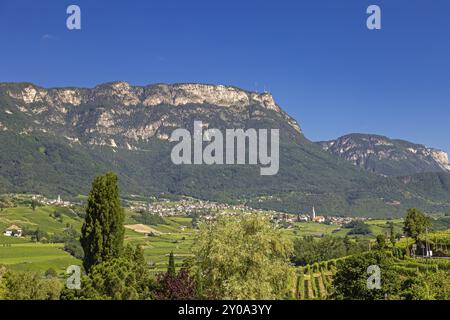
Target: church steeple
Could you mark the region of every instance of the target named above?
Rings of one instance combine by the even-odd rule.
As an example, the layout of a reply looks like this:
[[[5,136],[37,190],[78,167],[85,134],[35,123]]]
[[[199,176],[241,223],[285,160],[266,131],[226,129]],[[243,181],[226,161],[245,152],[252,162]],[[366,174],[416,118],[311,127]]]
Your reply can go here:
[[[316,217],[316,215],[314,205],[312,209],[311,220],[314,221]]]

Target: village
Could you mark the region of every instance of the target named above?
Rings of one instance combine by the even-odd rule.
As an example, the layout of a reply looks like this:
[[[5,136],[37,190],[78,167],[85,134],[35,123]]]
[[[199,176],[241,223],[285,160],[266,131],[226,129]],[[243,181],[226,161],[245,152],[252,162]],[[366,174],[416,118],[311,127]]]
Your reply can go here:
[[[140,212],[145,211],[162,217],[183,216],[188,216],[194,213],[200,214],[203,219],[209,220],[219,213],[225,213],[231,215],[235,212],[258,213],[268,215],[275,225],[282,225],[288,228],[293,226],[295,222],[308,222],[325,223],[338,226],[343,226],[354,221],[364,221],[368,218],[356,217],[346,217],[317,215],[314,205],[310,213],[288,213],[269,210],[264,210],[256,209],[243,205],[233,205],[208,201],[199,200],[190,198],[186,198],[176,202],[172,202],[168,200],[163,200],[153,203],[147,203],[143,201],[133,202],[129,202],[129,209],[133,211]]]
[[[191,216],[196,215],[203,220],[213,220],[219,214],[235,215],[241,213],[256,213],[268,216],[272,223],[277,227],[288,229],[294,228],[295,223],[304,222],[311,222],[334,225],[341,227],[354,221],[364,221],[368,218],[354,217],[346,217],[318,215],[314,206],[310,213],[288,213],[269,210],[256,209],[240,204],[228,204],[185,197],[175,201],[162,198],[151,198],[150,201],[124,199],[123,204],[125,208],[133,212],[146,212],[163,217]],[[81,201],[75,201],[63,200],[61,196],[53,199],[40,195],[30,195],[31,201],[41,206],[51,206],[68,208],[83,207],[84,203]],[[18,226],[12,225],[4,231],[3,235],[9,237],[22,237],[23,230]]]

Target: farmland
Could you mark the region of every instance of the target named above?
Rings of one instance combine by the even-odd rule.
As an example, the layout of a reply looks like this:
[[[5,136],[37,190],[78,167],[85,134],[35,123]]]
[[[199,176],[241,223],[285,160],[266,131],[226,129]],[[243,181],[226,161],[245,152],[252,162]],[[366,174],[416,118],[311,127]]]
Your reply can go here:
[[[9,269],[16,270],[44,272],[50,268],[54,268],[61,276],[69,265],[81,265],[81,260],[75,258],[63,250],[63,243],[50,243],[53,236],[61,234],[69,225],[80,232],[83,221],[81,214],[83,208],[64,208],[56,206],[47,206],[37,207],[34,211],[30,206],[21,205],[11,208],[6,208],[0,211],[0,232],[12,225],[17,225],[29,231],[38,229],[47,235],[38,242],[28,234],[21,238],[9,237],[0,235],[0,264],[6,265]],[[192,226],[192,218],[185,216],[172,216],[163,218],[162,223],[151,225],[143,225],[136,220],[136,213],[128,209],[124,210],[126,214],[125,225],[125,244],[140,245],[144,250],[145,259],[154,273],[166,270],[170,252],[174,252],[175,264],[179,269],[184,260],[192,255],[191,248],[198,230]],[[318,238],[325,236],[338,237],[343,237],[349,233],[350,229],[336,225],[312,222],[295,222],[286,228],[282,228],[282,232],[287,238],[294,240],[300,237],[311,236]],[[378,234],[388,234],[389,230],[388,223],[394,223],[395,232],[401,232],[403,222],[400,218],[396,220],[370,220],[366,222],[371,232],[367,235],[355,235],[350,237],[374,240]],[[319,269],[312,276],[323,280],[315,280],[325,296],[327,280],[331,275],[331,270],[325,270],[325,277]],[[448,231],[440,231],[429,236],[431,242],[434,238],[449,242]],[[396,245],[400,248],[405,248],[407,243],[411,243],[412,239],[402,238]],[[303,277],[307,282],[311,276],[308,271]],[[168,202],[167,206],[174,206],[174,202]],[[311,282],[308,288],[314,288]]]
[[[147,261],[154,271],[162,271],[166,266],[169,253],[173,250],[176,265],[181,266],[183,260],[190,255],[190,250],[196,231],[191,225],[191,218],[185,217],[167,217],[164,224],[147,226],[148,230],[154,230],[152,236],[126,227],[125,243],[138,244],[142,246]],[[81,261],[74,258],[64,251],[62,243],[47,243],[49,239],[42,239],[40,243],[36,243],[29,235],[20,238],[8,237],[0,234],[0,264],[6,265],[10,269],[16,270],[45,272],[49,267],[54,269],[61,274],[68,266],[76,264],[80,265]],[[50,237],[62,233],[69,224],[79,231],[83,220],[70,210],[65,208],[48,206],[39,207],[34,211],[28,207],[7,208],[0,212],[0,229],[1,233],[12,224],[28,230],[39,230],[45,232]],[[133,212],[126,210],[126,226],[133,226],[139,223],[133,219]],[[61,216],[57,219],[53,218],[54,211],[61,211]]]
[[[42,273],[51,268],[60,274],[64,272],[69,265],[80,265],[81,262],[62,250],[62,246],[59,244],[47,244],[21,243],[5,244],[5,240],[3,236],[0,240],[4,244],[0,244],[0,262],[11,270],[22,271],[36,271]]]

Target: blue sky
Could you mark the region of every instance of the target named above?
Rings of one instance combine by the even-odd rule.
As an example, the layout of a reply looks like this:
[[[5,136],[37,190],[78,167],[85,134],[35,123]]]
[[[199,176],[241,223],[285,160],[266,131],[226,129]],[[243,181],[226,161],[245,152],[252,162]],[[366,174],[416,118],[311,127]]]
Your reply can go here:
[[[204,0],[154,1],[132,0],[126,1],[0,0],[0,82],[30,81],[43,86],[91,86],[115,80],[124,80],[134,84],[193,82],[234,85],[250,90],[270,90],[280,105],[300,123],[307,137],[313,140],[331,139],[350,132],[374,133],[405,139],[450,151],[450,1],[446,0],[340,0],[278,1],[234,0],[220,1]],[[82,15],[82,31],[69,31],[66,27],[66,7],[71,4],[80,5]],[[366,9],[372,3],[382,8],[382,31],[369,31],[366,27]]]

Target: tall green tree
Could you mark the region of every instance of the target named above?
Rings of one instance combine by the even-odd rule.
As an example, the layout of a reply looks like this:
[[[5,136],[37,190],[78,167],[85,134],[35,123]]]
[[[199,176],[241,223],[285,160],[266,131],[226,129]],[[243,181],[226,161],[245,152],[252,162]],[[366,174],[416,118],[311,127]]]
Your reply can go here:
[[[382,250],[386,248],[386,239],[384,235],[382,234],[378,234],[380,235],[377,235],[376,239],[377,247],[378,249]]]
[[[346,234],[344,238],[344,244],[346,252],[347,255],[350,251],[351,246],[351,242],[347,234]]]
[[[176,271],[175,266],[174,256],[173,251],[172,251],[169,256],[169,258],[168,271],[167,269],[168,274],[173,275],[175,275]]]
[[[417,241],[420,235],[425,233],[427,229],[430,230],[431,226],[431,220],[424,213],[417,209],[413,208],[414,209],[408,209],[403,228],[405,235],[413,238]]]
[[[389,239],[392,245],[395,247],[396,241],[394,225],[395,224],[391,221],[389,224]]]
[[[34,199],[32,199],[31,203],[31,207],[33,211],[35,211],[37,206],[37,201]]]
[[[84,251],[84,257],[83,264],[86,271],[89,272],[93,266],[120,256],[123,250],[124,228],[124,211],[121,205],[119,196],[118,181],[116,174],[110,172],[104,175],[99,176],[94,179],[88,199],[85,222],[82,227],[82,233],[80,241]]]

